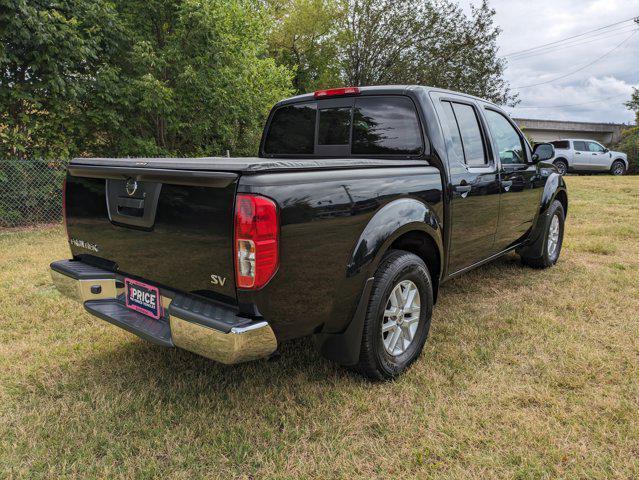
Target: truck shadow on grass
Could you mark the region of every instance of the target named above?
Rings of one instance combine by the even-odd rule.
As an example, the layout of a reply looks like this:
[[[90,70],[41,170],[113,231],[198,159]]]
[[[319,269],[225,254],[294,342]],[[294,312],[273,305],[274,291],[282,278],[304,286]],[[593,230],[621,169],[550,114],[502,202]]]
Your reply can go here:
[[[271,359],[233,365],[223,365],[183,350],[157,347],[122,333],[123,342],[116,347],[100,353],[87,354],[85,362],[78,365],[73,377],[80,383],[87,385],[100,384],[102,388],[131,392],[136,390],[145,396],[152,396],[156,401],[173,399],[183,401],[203,395],[217,397],[221,402],[229,392],[251,391],[260,395],[285,391],[292,392],[299,388],[323,388],[348,384],[355,386],[370,384],[358,375],[321,357],[317,351],[311,337],[284,343],[277,356]],[[444,285],[440,292],[440,300],[435,309],[435,316],[427,344],[428,350],[436,352],[438,343],[453,341],[445,336],[455,332],[445,328],[438,328],[440,323],[455,322],[455,302],[482,301],[487,295],[494,296],[494,288],[500,288],[506,296],[509,289],[536,282],[543,282],[544,272],[530,275],[531,270],[521,266],[516,255],[509,255],[491,264],[482,267]],[[115,332],[115,327],[103,325],[107,334]],[[426,361],[427,351],[417,363]],[[238,399],[243,402],[252,395]],[[447,361],[439,356],[438,361]]]

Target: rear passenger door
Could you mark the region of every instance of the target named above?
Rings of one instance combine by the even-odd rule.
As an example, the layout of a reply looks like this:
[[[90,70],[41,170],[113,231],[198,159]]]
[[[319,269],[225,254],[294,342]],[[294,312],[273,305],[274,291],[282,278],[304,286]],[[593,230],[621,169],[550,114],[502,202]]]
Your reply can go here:
[[[497,229],[499,206],[499,177],[496,165],[491,155],[485,128],[476,104],[464,97],[437,96],[434,103],[441,121],[447,152],[450,200],[450,227],[448,254],[448,271],[452,274],[481,261],[495,253],[494,240]]]
[[[579,170],[588,170],[590,167],[590,152],[587,146],[585,141],[573,141],[573,164],[570,166]]]
[[[500,167],[500,177],[501,193],[499,222],[495,242],[495,246],[498,251],[502,251],[520,242],[531,227],[538,209],[542,188],[544,184],[543,178],[538,173],[538,167],[530,162],[532,153],[523,135],[510,119],[502,112],[491,106],[486,106],[483,111],[491,135],[493,150]]]

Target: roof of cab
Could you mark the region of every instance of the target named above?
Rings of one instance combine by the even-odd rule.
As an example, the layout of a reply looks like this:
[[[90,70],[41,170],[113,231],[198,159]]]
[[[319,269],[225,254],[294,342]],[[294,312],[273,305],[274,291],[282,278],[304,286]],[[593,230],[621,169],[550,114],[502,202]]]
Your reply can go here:
[[[379,86],[367,86],[359,87],[360,93],[352,96],[389,94],[404,95],[411,91],[415,91],[420,90],[426,93],[433,92],[445,93],[462,96],[486,103],[492,103],[484,99],[460,92],[453,91],[435,87],[415,85],[381,85]],[[282,100],[275,105],[276,107],[288,104],[305,102],[306,101],[316,101],[314,93],[306,93]],[[327,97],[330,98],[337,98],[335,97]]]

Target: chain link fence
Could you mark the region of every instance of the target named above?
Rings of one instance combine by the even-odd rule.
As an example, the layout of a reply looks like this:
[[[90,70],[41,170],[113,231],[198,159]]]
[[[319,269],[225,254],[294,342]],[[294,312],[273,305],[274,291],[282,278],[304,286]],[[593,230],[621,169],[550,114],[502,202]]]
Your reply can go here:
[[[62,222],[62,187],[68,161],[56,161],[11,159],[9,160],[0,160],[0,229],[5,228],[27,227]]]

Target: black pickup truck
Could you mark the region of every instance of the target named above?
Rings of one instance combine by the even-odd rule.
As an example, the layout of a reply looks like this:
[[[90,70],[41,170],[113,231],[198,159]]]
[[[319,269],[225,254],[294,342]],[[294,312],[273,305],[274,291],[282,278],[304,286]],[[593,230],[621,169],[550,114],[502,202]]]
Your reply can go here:
[[[539,268],[553,266],[560,254],[568,203],[565,181],[547,161],[555,155],[552,145],[542,143],[533,149],[512,120],[497,106],[473,96],[420,86],[386,86],[325,90],[284,100],[275,105],[268,118],[257,158],[146,158],[128,159],[82,158],[71,161],[65,183],[65,222],[73,259],[51,263],[52,277],[60,291],[82,302],[88,312],[156,344],[182,348],[226,364],[271,356],[281,342],[312,334],[322,355],[376,379],[394,378],[419,357],[429,330],[432,310],[441,283],[516,249],[525,264]]]

